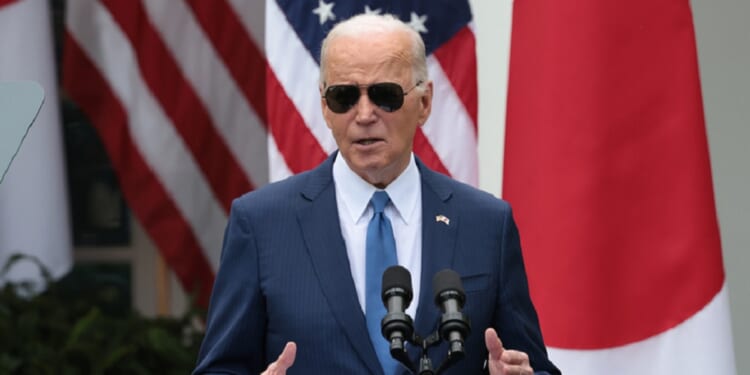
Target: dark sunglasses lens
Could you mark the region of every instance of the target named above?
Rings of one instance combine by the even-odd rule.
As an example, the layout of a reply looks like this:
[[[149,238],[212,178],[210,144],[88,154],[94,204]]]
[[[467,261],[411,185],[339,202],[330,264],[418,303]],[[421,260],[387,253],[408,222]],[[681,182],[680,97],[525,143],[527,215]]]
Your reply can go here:
[[[377,83],[368,87],[368,95],[373,104],[377,105],[380,108],[387,112],[393,112],[399,109],[403,105],[404,97],[404,93],[402,87],[395,83]]]
[[[359,87],[352,85],[335,85],[327,88],[325,92],[325,97],[326,103],[330,110],[336,113],[345,113],[355,105],[359,99],[360,91]]]

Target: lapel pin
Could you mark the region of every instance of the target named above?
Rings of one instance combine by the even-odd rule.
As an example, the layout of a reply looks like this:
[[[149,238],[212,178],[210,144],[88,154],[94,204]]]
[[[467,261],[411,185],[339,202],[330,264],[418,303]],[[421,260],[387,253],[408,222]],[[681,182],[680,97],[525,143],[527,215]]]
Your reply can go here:
[[[436,222],[442,222],[446,225],[450,225],[450,219],[445,216],[441,214],[442,215],[436,215],[435,220],[436,218]]]

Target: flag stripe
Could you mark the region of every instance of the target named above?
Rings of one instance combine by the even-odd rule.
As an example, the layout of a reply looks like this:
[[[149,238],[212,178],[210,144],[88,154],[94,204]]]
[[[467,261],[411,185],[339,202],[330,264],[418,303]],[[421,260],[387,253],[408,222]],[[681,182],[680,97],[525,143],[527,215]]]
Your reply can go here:
[[[291,176],[292,174],[276,144],[273,136],[269,134],[267,137],[268,152],[269,158],[269,181],[278,181],[284,178]]]
[[[66,33],[66,56],[63,69],[64,86],[73,99],[82,107],[98,130],[107,149],[110,159],[120,178],[121,188],[131,207],[140,219],[143,226],[159,248],[166,260],[182,282],[187,291],[197,291],[198,303],[207,304],[213,282],[212,270],[190,228],[176,207],[170,195],[159,182],[141,155],[128,129],[126,112],[95,65],[91,62],[70,34]]]
[[[422,129],[418,128],[415,134],[414,143],[414,152],[422,161],[436,171],[443,174],[450,176],[450,173],[430,144]]]
[[[266,26],[265,17],[266,1],[231,0],[220,0],[227,1],[233,10],[238,20],[252,40],[255,45],[258,46],[260,54],[264,57],[264,46],[265,30]]]
[[[325,159],[327,154],[312,134],[292,102],[278,80],[271,78],[267,82],[266,90],[269,99],[268,103],[270,127],[270,132],[287,165],[293,174],[311,169]],[[272,77],[273,73],[269,68],[267,76]]]
[[[255,112],[266,127],[268,123],[266,97],[263,89],[265,84],[267,62],[262,52],[242,25],[234,9],[224,0],[207,1],[201,0],[186,0],[197,20],[226,65],[231,75],[241,88],[244,95],[251,104]]]
[[[160,36],[154,29],[140,1],[131,3],[111,0],[105,0],[101,3],[106,6],[124,33],[133,45],[137,46],[137,61],[146,83],[191,151],[193,157],[207,178],[209,184],[224,208],[228,213],[232,199],[249,190],[252,185],[233,156],[229,153],[225,143],[217,133],[203,104],[198,98],[193,89],[180,72],[173,56],[169,53]]]

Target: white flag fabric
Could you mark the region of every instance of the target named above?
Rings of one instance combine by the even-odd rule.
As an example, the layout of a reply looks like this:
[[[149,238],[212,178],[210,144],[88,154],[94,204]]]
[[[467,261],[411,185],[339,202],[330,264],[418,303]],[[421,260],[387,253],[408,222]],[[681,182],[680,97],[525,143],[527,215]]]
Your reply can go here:
[[[0,0],[0,81],[30,80],[38,82],[45,90],[45,101],[24,142],[0,186],[0,267],[4,265],[11,254],[20,253],[36,257],[44,264],[54,278],[59,278],[69,271],[72,265],[72,248],[62,136],[55,71],[55,63],[49,6],[47,0]],[[10,281],[39,280],[40,274],[37,266],[31,262],[21,261],[12,268],[7,276]],[[2,114],[0,114],[0,128],[2,125]]]

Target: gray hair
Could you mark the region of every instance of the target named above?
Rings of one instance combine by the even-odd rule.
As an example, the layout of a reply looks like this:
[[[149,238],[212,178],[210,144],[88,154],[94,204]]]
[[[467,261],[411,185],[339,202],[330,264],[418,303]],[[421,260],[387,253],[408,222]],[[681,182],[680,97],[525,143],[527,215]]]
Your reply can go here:
[[[319,83],[322,87],[326,86],[324,81],[328,47],[332,39],[343,36],[358,36],[376,33],[383,33],[401,31],[407,33],[411,40],[411,47],[413,67],[413,84],[420,82],[424,83],[428,81],[428,74],[426,60],[426,51],[424,43],[419,33],[393,15],[389,14],[380,15],[374,14],[360,14],[352,17],[335,25],[332,29],[322,41],[320,57],[320,74]],[[421,91],[422,87],[416,88]]]

